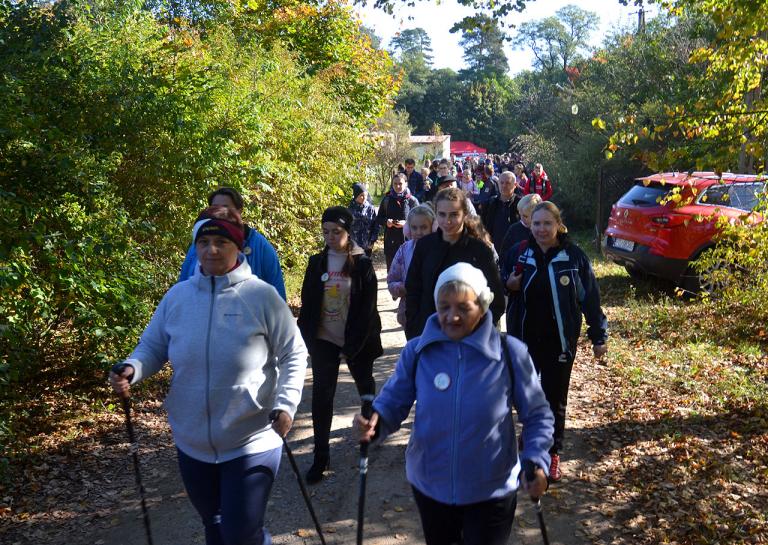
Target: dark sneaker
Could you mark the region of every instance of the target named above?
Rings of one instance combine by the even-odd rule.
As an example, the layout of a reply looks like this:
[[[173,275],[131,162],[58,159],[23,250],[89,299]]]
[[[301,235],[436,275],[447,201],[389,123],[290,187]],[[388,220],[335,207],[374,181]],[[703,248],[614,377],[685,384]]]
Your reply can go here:
[[[560,481],[562,477],[562,473],[560,467],[560,456],[557,454],[551,454],[551,460],[550,469],[548,479],[551,482],[556,482]]]

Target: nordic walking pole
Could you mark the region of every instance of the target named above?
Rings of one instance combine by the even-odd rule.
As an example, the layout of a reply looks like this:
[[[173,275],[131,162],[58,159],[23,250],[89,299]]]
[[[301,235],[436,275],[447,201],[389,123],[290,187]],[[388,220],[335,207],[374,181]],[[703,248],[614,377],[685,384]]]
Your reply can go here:
[[[544,545],[550,545],[547,532],[546,525],[544,520],[541,502],[541,498],[530,498],[534,504],[541,532]],[[531,464],[525,468],[526,481],[533,482],[535,475],[535,467]]]
[[[283,445],[289,461],[294,473],[303,497],[316,529],[318,535],[322,545],[327,545],[319,522],[311,502],[310,498],[291,449],[288,444],[286,438],[282,436]],[[272,421],[276,420],[276,416],[274,413],[270,415]]]
[[[131,415],[131,410],[130,391],[128,389],[120,395],[125,416],[126,426],[129,440],[133,463],[136,485],[139,491],[144,524],[148,545],[153,545],[153,540],[151,531],[150,522],[146,501],[146,495],[141,476],[138,455],[138,444],[136,440]],[[125,364],[118,364],[111,369],[115,374],[120,375],[125,368]]]
[[[365,500],[366,482],[368,466],[368,452],[369,442],[361,442],[360,447],[360,459],[359,463],[360,483],[358,506],[357,545],[363,545],[363,533],[365,506]],[[372,404],[374,397],[373,395],[362,395],[362,402],[361,413],[364,419],[371,420],[373,409]]]

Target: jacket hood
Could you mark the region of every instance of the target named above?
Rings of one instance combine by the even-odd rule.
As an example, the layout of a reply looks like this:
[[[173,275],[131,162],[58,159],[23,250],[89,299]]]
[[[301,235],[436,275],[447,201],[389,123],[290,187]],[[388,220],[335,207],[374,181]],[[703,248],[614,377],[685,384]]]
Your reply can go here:
[[[366,254],[362,247],[360,247],[353,239],[352,243],[352,247],[348,254],[353,256]],[[341,255],[346,255],[346,252],[342,251],[343,252],[337,252],[328,247],[327,245],[325,249],[328,254]]]
[[[349,208],[353,208],[357,210],[361,210],[366,209],[373,206],[371,203],[366,200],[364,200],[362,204],[358,203],[355,199],[352,199],[349,204]]]
[[[215,276],[216,282],[216,287],[220,290],[234,285],[244,281],[253,276],[253,274],[244,254],[238,254],[238,264],[236,268],[222,276]],[[195,283],[199,289],[210,289],[210,276],[203,274],[201,266],[198,265],[194,274],[189,280]]]
[[[473,348],[479,352],[485,357],[494,361],[501,359],[501,348],[498,340],[499,334],[493,324],[493,319],[490,311],[487,311],[483,317],[480,323],[474,332],[458,341],[454,341],[445,334],[440,327],[438,319],[437,313],[432,314],[428,319],[423,332],[419,339],[415,349],[418,354],[428,346],[434,343],[445,342],[456,342],[461,343]]]

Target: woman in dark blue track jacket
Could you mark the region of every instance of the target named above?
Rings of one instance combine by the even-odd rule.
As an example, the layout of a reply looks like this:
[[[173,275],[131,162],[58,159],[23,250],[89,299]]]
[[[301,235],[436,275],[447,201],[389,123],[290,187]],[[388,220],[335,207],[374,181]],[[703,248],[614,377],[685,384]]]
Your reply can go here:
[[[569,241],[560,211],[552,202],[544,201],[534,209],[531,225],[531,237],[515,246],[509,251],[502,267],[502,276],[510,295],[507,310],[507,331],[527,344],[536,369],[540,373],[542,386],[555,416],[554,444],[551,450],[550,480],[557,481],[562,477],[559,453],[562,449],[568,390],[583,315],[588,323],[587,334],[592,343],[595,356],[599,358],[607,353],[607,320],[601,309],[599,290],[589,259],[579,247]]]

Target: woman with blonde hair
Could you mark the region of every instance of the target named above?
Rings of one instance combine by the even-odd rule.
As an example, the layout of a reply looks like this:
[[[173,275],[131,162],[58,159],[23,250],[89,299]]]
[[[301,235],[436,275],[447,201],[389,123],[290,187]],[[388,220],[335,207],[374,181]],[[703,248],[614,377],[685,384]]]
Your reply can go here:
[[[416,242],[425,236],[433,232],[433,227],[435,219],[435,214],[430,204],[422,204],[409,211],[406,226],[408,230],[405,234],[409,239],[399,248],[393,260],[390,270],[387,275],[387,284],[391,295],[394,300],[400,299],[397,314],[397,322],[404,327],[406,322],[405,311],[405,297],[406,293],[405,284],[407,273],[413,254]]]
[[[406,338],[410,339],[421,334],[428,317],[435,312],[435,304],[432,295],[436,280],[442,271],[458,262],[466,262],[481,270],[485,276],[491,289],[495,296],[490,308],[494,323],[500,319],[504,311],[504,291],[491,242],[478,217],[470,215],[466,194],[459,188],[451,187],[438,191],[434,201],[438,230],[434,233],[427,235],[416,243],[406,278]]]
[[[570,241],[559,208],[549,200],[536,205],[532,215],[530,237],[514,246],[508,254],[502,268],[502,277],[510,295],[507,310],[507,331],[527,344],[534,365],[541,378],[541,384],[555,418],[554,444],[549,452],[552,458],[549,473],[550,481],[559,481],[562,474],[559,454],[562,450],[569,383],[582,323],[582,314],[587,320],[587,335],[592,342],[595,358],[602,358],[607,352],[607,320],[601,308],[598,285],[588,257],[577,245]]]
[[[536,206],[543,201],[539,194],[530,194],[525,196],[517,203],[517,208],[520,220],[509,226],[502,242],[500,250],[501,259],[504,260],[508,252],[513,246],[522,241],[528,239],[531,233],[530,229],[531,217]]]

